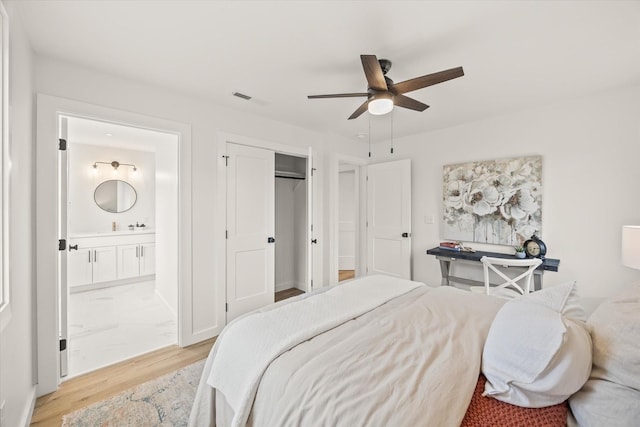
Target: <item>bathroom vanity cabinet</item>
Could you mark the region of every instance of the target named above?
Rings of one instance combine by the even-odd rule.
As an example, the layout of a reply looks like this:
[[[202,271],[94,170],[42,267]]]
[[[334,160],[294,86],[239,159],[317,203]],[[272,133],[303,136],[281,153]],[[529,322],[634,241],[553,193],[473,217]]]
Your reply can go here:
[[[155,274],[155,243],[135,243],[137,244],[119,245],[117,248],[117,279],[123,279]]]
[[[144,280],[152,279],[155,272],[155,232],[135,231],[133,232],[119,232],[95,234],[83,234],[69,237],[69,251],[67,261],[67,284],[71,292],[133,282],[137,279]]]
[[[67,260],[67,282],[69,287],[87,284],[100,283],[116,280],[116,246],[105,246],[103,247],[89,247],[69,252]]]

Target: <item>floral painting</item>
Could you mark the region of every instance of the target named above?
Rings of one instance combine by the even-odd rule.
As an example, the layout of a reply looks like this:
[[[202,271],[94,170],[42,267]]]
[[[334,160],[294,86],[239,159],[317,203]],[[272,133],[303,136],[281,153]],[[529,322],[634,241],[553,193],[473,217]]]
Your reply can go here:
[[[536,233],[540,238],[541,219],[542,183],[541,179],[542,167],[542,156],[533,156],[447,165],[443,167],[444,239],[507,245],[519,245]]]

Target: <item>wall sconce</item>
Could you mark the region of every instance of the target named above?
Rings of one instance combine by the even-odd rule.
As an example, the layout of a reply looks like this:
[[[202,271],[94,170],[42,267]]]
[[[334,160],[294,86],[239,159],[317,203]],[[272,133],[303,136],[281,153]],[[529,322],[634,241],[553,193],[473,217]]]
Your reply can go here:
[[[102,162],[98,161],[93,164],[94,173],[95,172],[97,172],[97,168],[98,164],[104,164],[111,165],[116,173],[117,173],[119,167],[122,166],[129,166],[133,168],[133,173],[137,172],[137,167],[133,164],[123,163],[117,162],[119,161],[106,162]]]

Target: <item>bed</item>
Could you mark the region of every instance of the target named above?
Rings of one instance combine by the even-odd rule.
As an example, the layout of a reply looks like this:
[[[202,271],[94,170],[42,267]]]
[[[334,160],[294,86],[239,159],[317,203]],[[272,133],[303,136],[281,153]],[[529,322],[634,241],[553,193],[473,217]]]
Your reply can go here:
[[[220,335],[206,362],[189,422],[190,426],[411,426],[422,425],[459,426],[488,425],[487,420],[499,421],[494,425],[502,425],[509,420],[520,425],[566,425],[568,413],[567,399],[581,389],[591,373],[591,338],[579,306],[575,302],[574,284],[555,287],[517,304],[448,287],[433,288],[420,283],[383,276],[370,276],[278,303],[243,316],[230,323]],[[542,320],[541,328],[527,329],[527,316]],[[531,357],[532,345],[540,348],[541,356]],[[519,340],[523,343],[514,350],[504,350]],[[526,322],[512,321],[514,312]]]

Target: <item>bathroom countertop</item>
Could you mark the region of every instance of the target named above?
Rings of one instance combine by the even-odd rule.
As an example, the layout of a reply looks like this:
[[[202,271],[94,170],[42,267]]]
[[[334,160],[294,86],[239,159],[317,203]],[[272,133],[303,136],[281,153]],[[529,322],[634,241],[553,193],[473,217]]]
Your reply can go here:
[[[122,230],[102,232],[92,232],[70,233],[67,238],[81,238],[96,237],[119,236],[127,235],[146,234],[155,234],[155,229],[145,227],[143,228],[137,228],[132,231],[128,230]]]

